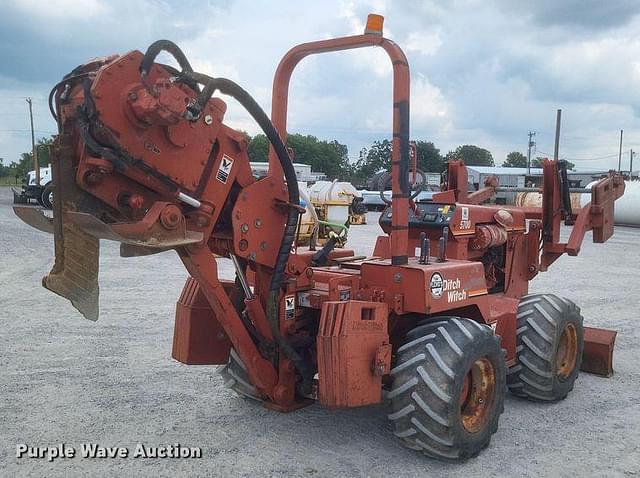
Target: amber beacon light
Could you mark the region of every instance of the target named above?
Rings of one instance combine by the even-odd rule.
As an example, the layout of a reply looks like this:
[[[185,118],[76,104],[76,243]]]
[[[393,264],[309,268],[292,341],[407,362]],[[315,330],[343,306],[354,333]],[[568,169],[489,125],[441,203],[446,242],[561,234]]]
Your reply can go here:
[[[374,14],[368,14],[367,21],[365,29],[365,34],[371,34],[382,35],[383,29],[384,18],[382,15]]]

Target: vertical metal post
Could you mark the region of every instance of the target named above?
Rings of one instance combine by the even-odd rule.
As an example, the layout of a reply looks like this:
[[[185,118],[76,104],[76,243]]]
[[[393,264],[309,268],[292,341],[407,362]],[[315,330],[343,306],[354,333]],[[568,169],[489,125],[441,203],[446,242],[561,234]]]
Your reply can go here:
[[[632,148],[630,151],[630,157],[629,174],[629,178],[631,178],[633,170],[633,158],[636,153],[635,153]]]
[[[555,135],[554,156],[554,160],[558,161],[559,157],[559,143],[560,137],[561,115],[561,109],[557,109],[556,130]]]
[[[36,186],[40,186],[40,170],[39,166],[37,150],[35,142],[34,128],[32,108],[32,100],[30,97],[25,99],[29,106],[30,122],[31,133],[32,151],[33,159],[35,174],[35,180]]]
[[[622,155],[623,135],[623,131],[621,128],[620,132],[619,151],[619,157],[618,172],[622,171],[621,170],[621,161]]]
[[[528,136],[529,138],[528,142],[527,157],[527,163],[526,167],[527,167],[526,175],[530,177],[531,154],[531,150],[534,144],[533,139],[532,139],[535,135],[537,133],[529,131]]]

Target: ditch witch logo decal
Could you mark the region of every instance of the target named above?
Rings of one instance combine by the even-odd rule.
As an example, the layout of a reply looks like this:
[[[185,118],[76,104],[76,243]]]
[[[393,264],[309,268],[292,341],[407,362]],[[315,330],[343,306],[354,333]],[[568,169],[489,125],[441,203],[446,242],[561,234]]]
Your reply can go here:
[[[467,297],[467,292],[463,288],[461,291],[461,282],[459,278],[453,280],[449,279],[444,279],[442,275],[438,272],[432,274],[429,285],[431,293],[434,299],[440,299],[446,291],[447,295],[447,303],[456,302],[465,300]]]
[[[295,296],[291,295],[292,296],[286,296],[285,299],[285,319],[287,320],[291,320],[295,318]]]
[[[229,177],[234,160],[225,154],[222,158],[216,175],[216,179],[221,182],[226,184],[228,177]]]

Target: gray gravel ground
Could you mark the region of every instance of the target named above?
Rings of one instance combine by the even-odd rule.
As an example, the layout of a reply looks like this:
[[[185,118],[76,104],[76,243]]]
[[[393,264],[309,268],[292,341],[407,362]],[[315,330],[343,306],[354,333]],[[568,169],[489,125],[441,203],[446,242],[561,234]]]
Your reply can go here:
[[[536,404],[507,396],[505,412],[490,447],[477,458],[462,464],[442,464],[403,448],[392,435],[382,406],[332,412],[317,405],[289,414],[278,414],[227,392],[213,367],[183,365],[170,359],[174,307],[187,274],[174,253],[135,259],[119,259],[117,245],[103,242],[101,262],[101,318],[96,324],[82,319],[67,302],[42,288],[39,281],[52,265],[53,239],[22,224],[11,212],[11,190],[0,187],[0,319],[0,476],[173,476],[180,475],[221,476],[468,476],[640,476],[640,373],[638,369],[640,262],[638,247],[640,229],[620,228],[605,246],[586,242],[580,258],[563,257],[532,284],[532,291],[547,291],[568,296],[580,305],[587,323],[619,330],[613,379],[603,379],[583,373],[569,399],[557,404]],[[178,443],[202,448],[202,459],[60,459],[50,462],[40,459],[16,459],[16,443],[38,446],[90,443],[133,448],[138,443],[157,445]],[[377,233],[377,214],[371,213],[368,226],[353,227],[350,244],[359,253],[370,253]],[[229,264],[221,270],[229,275]]]

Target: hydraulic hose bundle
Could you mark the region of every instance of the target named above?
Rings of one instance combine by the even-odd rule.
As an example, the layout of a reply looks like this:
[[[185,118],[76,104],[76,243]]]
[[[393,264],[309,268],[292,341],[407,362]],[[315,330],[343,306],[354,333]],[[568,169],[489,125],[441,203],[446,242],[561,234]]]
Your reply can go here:
[[[186,57],[177,45],[167,40],[161,40],[152,44],[145,54],[140,66],[141,74],[145,77],[160,51],[168,51],[176,60],[183,70],[176,73],[177,78],[193,88],[199,94],[195,103],[188,105],[184,117],[190,120],[197,119],[214,92],[218,91],[235,99],[246,109],[260,127],[273,147],[283,170],[287,185],[289,205],[285,229],[271,279],[266,309],[266,314],[272,333],[284,355],[293,362],[303,378],[302,387],[304,393],[309,393],[311,385],[312,372],[299,354],[280,333],[278,321],[280,292],[285,268],[295,236],[299,217],[297,209],[293,206],[299,204],[299,190],[294,168],[285,146],[270,119],[248,92],[231,80],[224,78],[215,78],[193,71]],[[203,91],[199,90],[198,84],[204,85]]]
[[[296,174],[286,148],[271,121],[251,95],[236,83],[226,78],[215,78],[194,71],[185,54],[176,44],[168,40],[159,40],[150,45],[140,63],[139,70],[143,86],[153,95],[153,86],[148,83],[148,76],[159,54],[164,51],[168,53],[177,61],[180,70],[163,64],[160,65],[174,76],[174,81],[183,83],[194,91],[197,95],[196,99],[187,104],[183,116],[187,121],[194,121],[198,119],[207,103],[216,91],[236,99],[250,114],[260,127],[273,147],[283,170],[287,185],[289,205],[283,237],[281,242],[271,278],[265,313],[273,336],[282,353],[293,362],[302,377],[302,393],[309,393],[313,374],[300,355],[286,340],[279,331],[279,301],[284,272],[295,236],[299,215],[296,207],[299,203],[299,192]],[[49,99],[50,107],[53,117],[59,121],[54,107],[65,101],[64,95],[74,81],[82,81],[84,89],[84,103],[78,110],[78,118],[82,138],[87,147],[101,157],[109,161],[117,171],[121,172],[130,167],[136,168],[160,181],[172,192],[179,191],[178,185],[168,176],[151,167],[142,160],[133,157],[119,145],[116,138],[93,135],[99,122],[91,94],[93,72],[86,72],[79,66],[70,73],[52,89]]]

